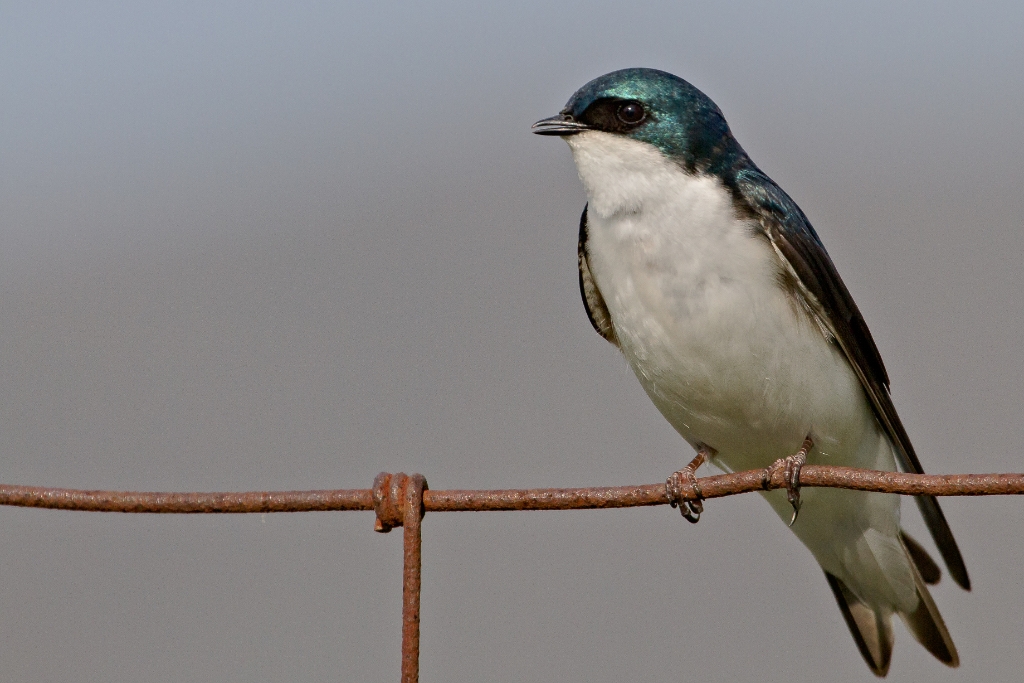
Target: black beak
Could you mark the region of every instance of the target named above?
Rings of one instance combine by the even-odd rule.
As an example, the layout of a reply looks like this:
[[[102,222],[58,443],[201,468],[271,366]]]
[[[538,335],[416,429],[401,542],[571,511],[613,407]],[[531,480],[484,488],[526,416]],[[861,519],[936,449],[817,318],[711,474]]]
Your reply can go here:
[[[551,136],[567,136],[577,134],[586,130],[590,130],[590,126],[579,122],[573,119],[572,116],[566,113],[561,113],[555,116],[541,120],[532,125],[532,129],[535,134]]]

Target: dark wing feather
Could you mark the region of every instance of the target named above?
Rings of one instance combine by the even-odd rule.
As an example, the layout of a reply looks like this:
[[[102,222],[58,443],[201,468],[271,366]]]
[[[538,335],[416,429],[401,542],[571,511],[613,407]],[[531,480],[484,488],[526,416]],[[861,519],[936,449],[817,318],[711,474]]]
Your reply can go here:
[[[877,419],[894,445],[899,466],[906,472],[923,473],[921,465],[889,394],[889,380],[880,355],[864,320],[823,245],[804,214],[790,197],[770,179],[756,168],[747,168],[736,174],[735,185],[731,187],[740,209],[759,224],[790,272],[783,275],[795,279],[802,303],[835,340],[852,366],[869,398]],[[916,500],[931,534],[954,580],[965,589],[970,590],[970,582],[962,556],[936,497],[919,495]]]
[[[585,206],[580,221],[578,247],[578,263],[580,292],[589,319],[593,327],[604,339],[617,346],[617,342],[609,313],[602,296],[592,276],[589,266],[587,248],[588,235],[587,220],[587,206]]]

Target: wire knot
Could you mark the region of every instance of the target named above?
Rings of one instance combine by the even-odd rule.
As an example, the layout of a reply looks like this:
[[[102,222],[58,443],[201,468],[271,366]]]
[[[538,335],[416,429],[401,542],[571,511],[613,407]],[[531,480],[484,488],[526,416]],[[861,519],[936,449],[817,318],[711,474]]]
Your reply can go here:
[[[374,479],[373,493],[374,510],[376,514],[375,531],[387,534],[392,528],[403,526],[408,511],[417,510],[420,518],[424,516],[423,499],[423,491],[427,489],[427,484],[423,475],[417,474],[407,475],[403,473],[394,474],[382,472]]]

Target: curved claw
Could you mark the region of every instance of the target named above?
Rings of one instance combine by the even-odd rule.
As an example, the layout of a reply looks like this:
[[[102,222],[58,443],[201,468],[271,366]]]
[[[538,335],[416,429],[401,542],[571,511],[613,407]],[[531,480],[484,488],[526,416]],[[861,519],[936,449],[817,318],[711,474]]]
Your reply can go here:
[[[688,521],[694,524],[698,522],[703,511],[703,495],[695,475],[696,470],[714,453],[709,447],[702,446],[695,457],[687,466],[671,475],[666,482],[666,490],[671,507],[679,507],[681,515]],[[686,484],[692,492],[694,499],[688,499],[683,496],[684,479]]]
[[[787,494],[787,499],[793,509],[793,513],[788,525],[792,527],[797,519],[801,506],[799,477],[802,467],[806,462],[808,453],[813,446],[813,439],[807,435],[800,449],[796,454],[775,461],[765,472],[765,482],[770,481],[772,474],[780,467],[784,468],[784,477]]]
[[[793,508],[792,516],[788,524],[789,527],[792,527],[797,519],[801,503],[798,499],[796,502],[790,501]]]
[[[694,501],[685,501],[680,507],[681,515],[689,522],[695,524],[699,522],[701,514],[703,511],[703,503],[699,500]]]
[[[802,504],[800,498],[799,476],[803,465],[806,461],[806,452],[802,449],[796,454],[786,459],[786,463],[787,499],[793,508],[793,514],[788,526],[792,527],[796,520]]]

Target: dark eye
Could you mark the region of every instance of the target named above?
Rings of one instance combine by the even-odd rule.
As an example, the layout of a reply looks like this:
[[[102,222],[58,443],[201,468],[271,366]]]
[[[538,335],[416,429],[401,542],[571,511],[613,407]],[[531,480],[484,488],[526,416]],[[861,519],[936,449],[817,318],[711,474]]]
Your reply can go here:
[[[642,105],[637,102],[626,102],[620,105],[616,113],[618,119],[624,123],[632,125],[639,123],[644,120],[646,113]]]

